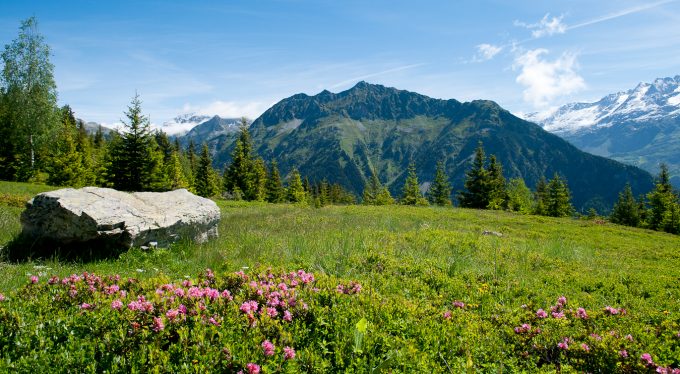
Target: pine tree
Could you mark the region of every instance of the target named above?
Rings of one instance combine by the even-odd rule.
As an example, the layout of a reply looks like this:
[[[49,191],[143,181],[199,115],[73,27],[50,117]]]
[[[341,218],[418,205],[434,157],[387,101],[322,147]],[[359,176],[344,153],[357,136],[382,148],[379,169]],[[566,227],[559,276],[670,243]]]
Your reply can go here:
[[[647,213],[647,226],[654,230],[663,230],[664,222],[663,224],[664,218],[669,210],[673,208],[673,204],[676,202],[677,198],[673,192],[670,182],[670,178],[666,164],[661,164],[660,168],[660,172],[657,178],[655,189],[647,195],[649,203],[649,209]]]
[[[535,197],[535,201],[534,214],[539,215],[547,215],[548,195],[548,185],[544,176],[541,176],[536,186]]]
[[[609,218],[611,222],[618,224],[635,227],[639,226],[640,222],[639,206],[634,197],[632,191],[630,184],[626,184],[623,191],[619,193],[618,201],[615,204]]]
[[[170,156],[169,161],[165,164],[166,170],[165,172],[168,178],[168,189],[173,190],[185,188],[185,189],[189,188],[189,184],[186,179],[183,170],[178,151],[173,150]]]
[[[230,192],[235,195],[238,192],[242,193],[244,198],[248,200],[252,200],[255,194],[253,176],[252,170],[253,166],[252,143],[248,129],[246,119],[242,117],[239,136],[235,143],[235,147],[232,153],[232,161],[225,171],[224,176],[224,187],[225,191]]]
[[[189,163],[191,174],[193,177],[196,173],[198,164],[196,154],[195,145],[193,139],[190,139],[186,155]]]
[[[47,159],[46,169],[49,174],[47,181],[49,185],[58,186],[82,187],[88,182],[87,177],[90,171],[85,168],[83,153],[78,150],[76,121],[71,109],[68,105],[61,108],[62,116],[62,124],[61,128],[57,134],[51,157]]]
[[[370,178],[365,185],[363,193],[362,203],[366,205],[376,205],[377,199],[380,192],[382,191],[383,187],[374,169],[372,169]]]
[[[288,185],[287,193],[288,197],[288,201],[295,203],[307,203],[307,194],[304,189],[301,177],[299,171],[295,167],[291,172]]]
[[[209,150],[205,143],[202,148],[202,152],[197,164],[196,174],[194,180],[194,187],[197,195],[204,197],[209,197],[214,196],[219,192],[215,182],[214,175],[215,173],[212,167],[212,162]]]
[[[554,217],[561,217],[570,216],[573,212],[573,207],[570,202],[571,196],[566,182],[556,173],[553,178],[548,184],[547,189],[547,196],[546,215]]]
[[[532,211],[534,203],[533,197],[530,189],[526,185],[522,178],[513,178],[509,180],[506,190],[507,192],[507,209],[524,214],[530,214]]]
[[[151,189],[154,181],[154,172],[158,167],[158,159],[154,153],[157,146],[149,131],[149,119],[142,114],[141,101],[137,93],[125,113],[128,121],[124,123],[126,131],[114,145],[109,172],[110,181],[115,189],[126,191],[142,191]]]
[[[505,209],[507,197],[506,186],[506,182],[502,171],[502,167],[494,155],[490,155],[489,164],[487,171],[488,179],[487,185],[488,189],[488,199],[489,199],[487,207],[488,209],[499,210]]]
[[[266,190],[266,200],[271,203],[282,203],[285,199],[285,191],[282,184],[279,171],[277,162],[275,160],[271,162],[269,172],[267,177]]]
[[[2,55],[3,69],[0,78],[0,179],[26,181],[35,175],[49,153],[59,125],[56,84],[53,75],[54,66],[50,62],[50,49],[38,31],[38,23],[35,16],[21,22],[19,36],[6,46]]]
[[[252,186],[253,190],[251,196],[251,200],[260,201],[265,201],[267,189],[266,190],[267,176],[267,171],[265,163],[262,158],[258,158],[253,162],[252,169]]]
[[[446,174],[444,163],[442,161],[438,161],[436,168],[436,174],[432,186],[430,190],[430,203],[441,206],[448,206],[452,205],[450,197],[451,193],[451,188],[450,183]]]
[[[464,183],[465,191],[460,192],[458,198],[461,207],[480,209],[486,209],[489,204],[489,190],[488,185],[489,173],[485,166],[485,155],[482,143],[480,141],[478,148],[476,149],[472,168],[466,172],[466,179]]]
[[[423,197],[420,191],[416,171],[415,163],[411,162],[408,167],[408,174],[404,185],[402,191],[402,196],[400,200],[400,204],[407,205],[428,205],[427,200],[423,198]]]

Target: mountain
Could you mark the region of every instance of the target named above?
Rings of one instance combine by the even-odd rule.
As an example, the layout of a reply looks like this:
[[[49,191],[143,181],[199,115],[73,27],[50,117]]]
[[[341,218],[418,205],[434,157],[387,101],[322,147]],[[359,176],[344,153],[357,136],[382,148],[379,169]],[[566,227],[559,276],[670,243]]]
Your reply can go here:
[[[169,135],[180,136],[185,134],[191,130],[198,125],[211,119],[211,116],[203,115],[198,115],[194,113],[186,113],[188,114],[183,114],[176,117],[173,120],[165,122],[158,129],[163,131]]]
[[[680,187],[680,75],[673,78],[660,78],[651,83],[641,83],[631,90],[608,95],[593,103],[573,103],[565,105],[552,112],[545,114],[534,113],[524,118],[538,123],[545,129],[558,135],[571,142],[582,150],[637,166],[656,174],[661,162],[668,164],[673,183]]]
[[[224,155],[218,154],[218,150],[224,149],[233,143],[237,135],[241,122],[241,118],[223,118],[216,115],[197,125],[185,134],[178,137],[181,145],[185,147],[192,141],[194,141],[196,152],[200,152],[200,148],[204,142],[207,144],[213,155],[214,159],[216,165],[225,164]]]
[[[377,171],[382,181],[388,184],[393,194],[398,196],[406,176],[407,165],[412,160],[416,162],[421,189],[426,189],[434,178],[436,162],[443,159],[455,191],[463,188],[464,174],[471,165],[474,151],[481,140],[488,155],[495,154],[503,164],[506,177],[522,176],[529,186],[534,186],[541,176],[551,177],[556,171],[566,178],[572,191],[574,204],[580,208],[594,206],[603,211],[611,206],[626,183],[630,182],[637,194],[652,189],[652,178],[650,174],[635,167],[583,152],[559,137],[549,133],[536,124],[518,118],[491,101],[479,100],[464,103],[454,100],[440,100],[411,92],[361,82],[349,90],[338,93],[324,91],[314,96],[297,94],[279,102],[264,113],[249,127],[256,150],[266,160],[277,159],[284,175],[295,166],[311,180],[337,182],[359,195],[372,169]],[[216,166],[223,167],[228,161],[234,142],[223,137],[216,149]]]

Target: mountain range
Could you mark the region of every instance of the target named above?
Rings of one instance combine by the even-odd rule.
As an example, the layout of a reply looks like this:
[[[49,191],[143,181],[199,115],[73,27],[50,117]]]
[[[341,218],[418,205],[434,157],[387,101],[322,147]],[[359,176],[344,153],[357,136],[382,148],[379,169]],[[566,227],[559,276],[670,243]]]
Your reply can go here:
[[[637,166],[656,174],[662,161],[667,164],[674,184],[680,187],[680,76],[656,79],[651,83],[640,83],[633,89],[608,95],[595,102],[590,103],[586,102],[567,104],[547,113],[534,113],[527,115],[525,119],[538,123],[546,130],[555,133],[585,151]]]
[[[298,94],[282,100],[264,113],[249,126],[256,152],[266,160],[277,160],[284,175],[296,167],[311,180],[336,182],[355,193],[360,194],[368,177],[374,169],[393,194],[398,195],[405,179],[408,162],[415,161],[422,190],[426,190],[434,177],[436,162],[443,161],[455,191],[462,189],[466,171],[471,165],[475,149],[481,141],[488,154],[495,154],[502,163],[506,177],[523,177],[532,188],[542,176],[550,178],[557,172],[568,180],[575,206],[580,209],[591,207],[604,211],[611,207],[621,189],[629,182],[636,193],[645,193],[653,187],[653,179],[650,174],[635,167],[583,152],[559,137],[530,122],[515,116],[492,101],[480,100],[462,103],[454,99],[444,100],[432,98],[412,92],[361,82],[350,89],[339,93],[325,91],[313,96]],[[180,139],[185,142],[192,138],[196,144],[207,141],[214,153],[214,165],[221,168],[229,162],[237,127],[223,124],[232,121],[213,117],[210,121],[200,124]]]

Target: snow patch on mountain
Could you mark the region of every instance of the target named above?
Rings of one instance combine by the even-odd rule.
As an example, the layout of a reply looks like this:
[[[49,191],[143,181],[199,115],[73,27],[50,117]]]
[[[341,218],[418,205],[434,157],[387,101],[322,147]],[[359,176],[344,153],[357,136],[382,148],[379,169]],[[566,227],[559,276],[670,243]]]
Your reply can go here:
[[[566,135],[592,131],[598,128],[610,127],[619,124],[641,123],[653,120],[661,120],[680,116],[680,75],[670,78],[660,78],[651,83],[640,83],[634,89],[606,96],[594,103],[570,103],[556,109],[541,113],[531,113],[521,116],[525,119],[540,124],[547,131]]]
[[[178,136],[183,135],[187,133],[192,129],[198,125],[211,119],[213,116],[203,115],[199,115],[195,113],[187,113],[178,116],[171,120],[163,123],[161,126],[154,126],[158,129],[163,131],[169,135],[174,135]]]

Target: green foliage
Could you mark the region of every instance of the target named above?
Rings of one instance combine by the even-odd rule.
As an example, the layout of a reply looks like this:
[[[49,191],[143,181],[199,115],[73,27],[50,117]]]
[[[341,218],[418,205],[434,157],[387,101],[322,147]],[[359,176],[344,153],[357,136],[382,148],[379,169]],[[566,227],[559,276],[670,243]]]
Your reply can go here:
[[[181,188],[187,189],[190,187],[187,181],[183,170],[178,151],[172,149],[168,160],[165,164],[165,173],[168,178],[168,190],[182,189]]]
[[[675,194],[671,185],[667,166],[663,163],[660,168],[661,169],[657,179],[655,189],[647,195],[649,206],[646,218],[646,223],[648,227],[654,230],[660,230],[672,233],[680,233],[680,220],[677,213],[680,209],[677,195]]]
[[[126,131],[112,143],[110,164],[108,168],[108,175],[109,181],[115,189],[126,191],[137,191],[158,190],[163,183],[162,178],[159,174],[162,169],[162,156],[149,129],[149,119],[142,114],[141,101],[137,93],[131,102],[125,115],[129,121],[124,122]]]
[[[372,171],[370,180],[365,185],[363,194],[362,203],[366,205],[389,205],[394,204],[394,200],[391,195],[389,189],[381,183],[375,171]]]
[[[423,197],[419,187],[416,171],[415,163],[411,162],[409,165],[407,173],[408,173],[405,183],[402,189],[402,195],[400,200],[400,204],[407,205],[428,205],[427,200]]]
[[[291,172],[289,178],[287,192],[288,201],[294,203],[307,203],[307,192],[305,191],[299,171],[295,167]]]
[[[634,227],[638,227],[640,224],[640,215],[638,202],[635,199],[631,187],[627,184],[623,191],[619,193],[619,198],[617,202],[614,206],[611,214],[609,218],[611,222]]]
[[[219,189],[217,183],[216,171],[212,167],[212,162],[209,150],[207,144],[203,144],[201,155],[199,161],[198,159],[196,174],[194,178],[194,189],[199,196],[210,197],[217,195],[219,193]]]
[[[475,151],[472,168],[466,171],[465,187],[465,191],[459,193],[458,198],[460,206],[469,208],[486,209],[489,205],[489,194],[488,185],[489,173],[485,165],[485,153],[481,141]]]
[[[249,200],[258,200],[263,192],[262,185],[256,184],[264,181],[260,179],[256,180],[255,163],[251,138],[249,133],[246,119],[242,118],[239,135],[232,153],[232,161],[224,172],[224,187],[225,191],[234,195],[238,195],[242,194],[244,199]],[[261,173],[262,169],[258,169],[257,173]],[[259,179],[262,174],[257,174]]]
[[[69,106],[62,107],[62,123],[53,146],[52,154],[46,161],[46,169],[49,174],[47,183],[56,186],[64,186],[81,187],[90,184],[94,181],[94,176],[92,172],[91,155],[87,153],[89,149],[87,142],[87,138],[82,136],[79,131],[72,111]]]
[[[572,215],[574,210],[571,204],[571,196],[566,182],[556,173],[547,186],[547,200],[545,206],[545,215],[555,217],[566,217]]]
[[[57,111],[57,93],[53,73],[54,68],[50,61],[50,49],[38,31],[38,23],[35,16],[21,22],[19,36],[6,46],[2,54],[3,69],[0,78],[0,179],[27,181],[35,175],[51,150],[55,132],[59,126]]]
[[[531,190],[526,185],[522,178],[511,178],[508,183],[506,188],[507,198],[507,203],[506,203],[508,210],[517,212],[523,214],[529,214],[533,213],[534,201]]]
[[[486,208],[494,210],[501,210],[505,208],[507,199],[506,184],[505,178],[504,178],[501,164],[496,159],[495,155],[491,155],[489,160],[487,185],[489,202]]]
[[[265,189],[266,191],[266,201],[272,203],[279,203],[284,202],[286,196],[286,192],[283,186],[278,168],[277,162],[275,160],[271,162],[269,171],[267,177]]]
[[[251,173],[252,177],[252,187],[251,200],[258,201],[265,201],[267,193],[266,187],[267,179],[267,171],[265,163],[262,158],[258,158],[253,161]]]
[[[430,188],[429,195],[430,204],[444,206],[449,206],[452,204],[450,199],[451,193],[451,187],[448,176],[445,170],[445,166],[443,161],[437,162],[435,178]]]
[[[548,185],[546,180],[543,175],[539,180],[536,186],[536,190],[534,194],[535,203],[534,208],[534,214],[539,215],[547,215],[548,195]]]

